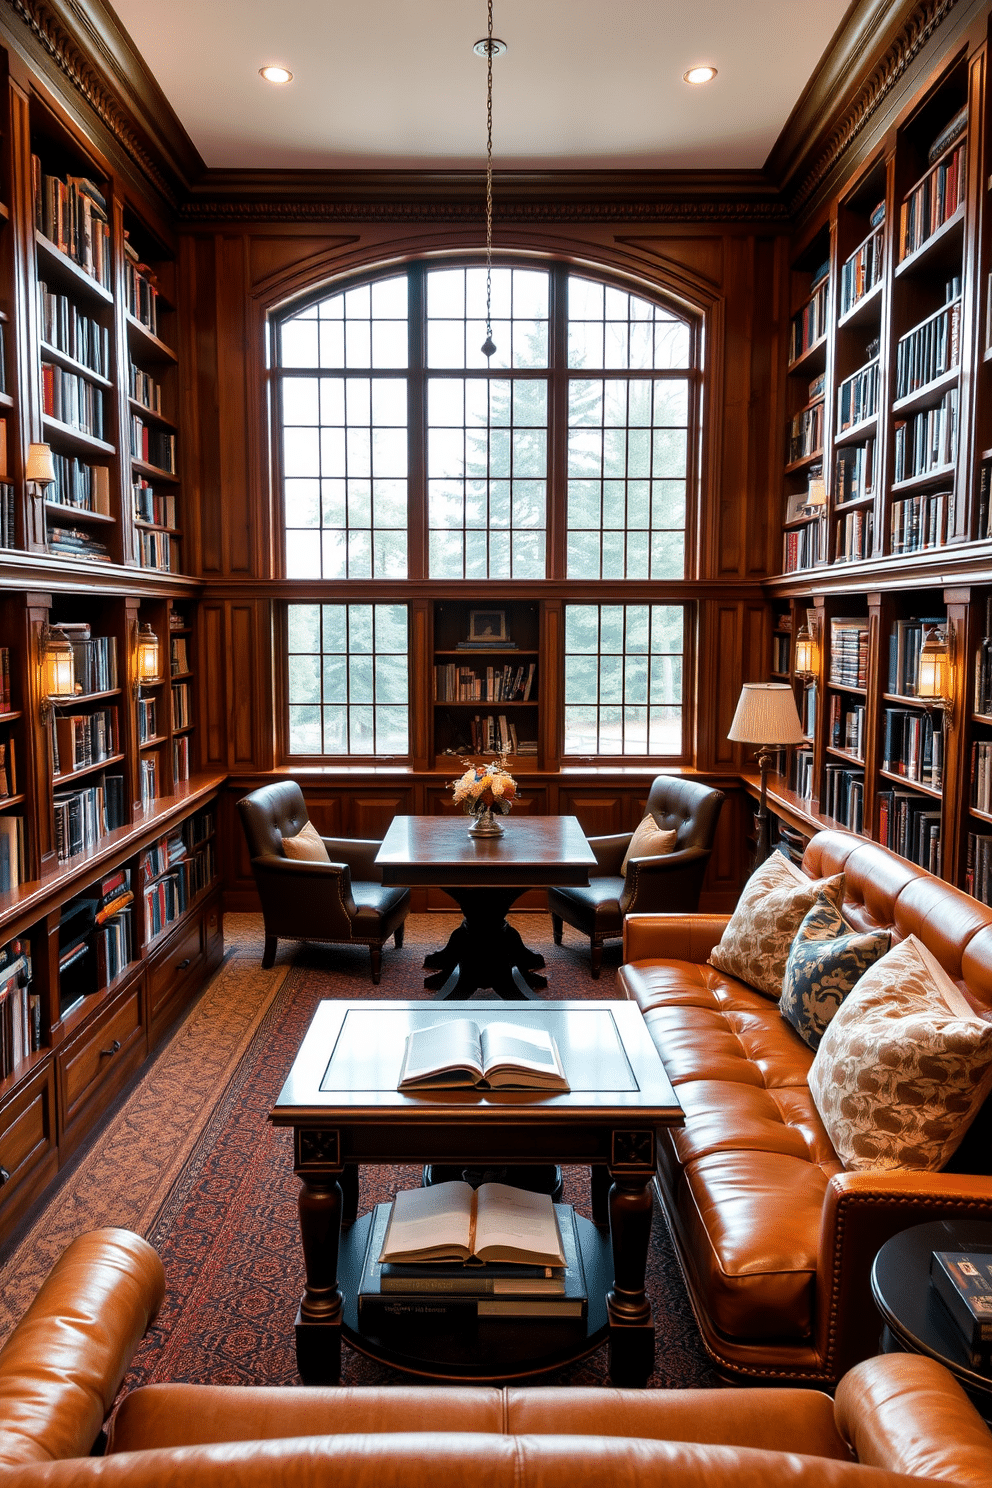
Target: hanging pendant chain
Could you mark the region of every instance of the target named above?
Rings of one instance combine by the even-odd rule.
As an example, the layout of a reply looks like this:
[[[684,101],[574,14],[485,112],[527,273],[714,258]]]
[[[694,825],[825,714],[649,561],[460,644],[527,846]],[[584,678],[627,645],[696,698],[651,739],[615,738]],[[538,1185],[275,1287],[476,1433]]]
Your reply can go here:
[[[492,341],[491,314],[492,224],[492,78],[493,56],[493,0],[488,0],[487,90],[487,171],[486,194],[486,248],[487,252],[486,309],[486,323],[487,343]]]

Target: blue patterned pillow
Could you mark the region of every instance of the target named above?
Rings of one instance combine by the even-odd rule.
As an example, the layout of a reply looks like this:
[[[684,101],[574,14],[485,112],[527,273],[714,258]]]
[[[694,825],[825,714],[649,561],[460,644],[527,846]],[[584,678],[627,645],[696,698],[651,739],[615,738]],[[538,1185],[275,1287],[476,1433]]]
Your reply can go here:
[[[794,938],[787,962],[780,1002],[780,1011],[811,1049],[816,1049],[829,1023],[844,999],[867,969],[889,951],[891,938],[888,931],[861,933],[854,932],[837,907],[826,895],[821,894],[802,922]]]

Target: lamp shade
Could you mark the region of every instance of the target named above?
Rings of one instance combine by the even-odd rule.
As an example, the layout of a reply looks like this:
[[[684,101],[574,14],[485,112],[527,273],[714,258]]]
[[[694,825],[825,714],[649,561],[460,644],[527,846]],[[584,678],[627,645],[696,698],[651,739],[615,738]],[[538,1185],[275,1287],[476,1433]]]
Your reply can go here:
[[[52,454],[50,447],[47,443],[30,443],[25,470],[25,478],[30,481],[46,484],[54,482],[56,478]]]
[[[782,746],[801,743],[805,740],[792,688],[786,683],[744,683],[733,721],[727,737],[730,741],[750,744]]]

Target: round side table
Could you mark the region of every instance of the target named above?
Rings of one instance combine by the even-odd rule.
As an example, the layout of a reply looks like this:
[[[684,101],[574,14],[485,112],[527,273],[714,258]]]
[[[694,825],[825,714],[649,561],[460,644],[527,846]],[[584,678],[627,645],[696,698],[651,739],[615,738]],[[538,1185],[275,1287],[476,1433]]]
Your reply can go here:
[[[885,1325],[882,1338],[882,1352],[913,1352],[929,1356],[946,1366],[961,1384],[986,1419],[992,1418],[992,1375],[980,1373],[969,1365],[967,1350],[956,1327],[930,1283],[930,1259],[933,1251],[992,1251],[992,1223],[973,1221],[943,1221],[917,1226],[895,1235],[881,1247],[874,1261],[871,1278],[873,1295]]]

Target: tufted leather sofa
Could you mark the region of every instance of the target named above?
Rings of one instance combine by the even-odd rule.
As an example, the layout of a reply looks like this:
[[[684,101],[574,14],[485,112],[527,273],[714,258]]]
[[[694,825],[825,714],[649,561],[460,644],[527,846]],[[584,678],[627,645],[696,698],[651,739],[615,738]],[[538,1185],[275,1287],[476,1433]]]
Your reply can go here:
[[[870,1267],[880,1245],[893,1234],[927,1220],[992,1216],[992,1097],[945,1172],[844,1172],[806,1087],[813,1054],[781,1016],[776,1002],[706,963],[723,931],[726,915],[629,917],[620,980],[625,995],[637,1000],[685,1111],[685,1128],[659,1133],[659,1185],[704,1341],[715,1360],[731,1372],[755,1378],[836,1381],[850,1366],[876,1352],[880,1323],[870,1292]],[[845,914],[857,929],[890,927],[894,944],[911,932],[929,948],[981,1014],[992,1017],[992,910],[886,850],[843,831],[818,833],[808,845],[802,866],[814,879],[845,871]]]
[[[893,1355],[861,1365],[840,1384],[835,1403],[817,1390],[630,1391],[585,1389],[385,1388],[246,1388],[181,1384],[144,1386],[125,1397],[110,1426],[105,1456],[89,1456],[135,1349],[164,1296],[163,1268],[151,1247],[130,1232],[102,1229],[72,1243],[0,1353],[0,1486],[12,1488],[306,1488],[345,1484],[360,1488],[419,1488],[442,1477],[457,1488],[559,1488],[671,1483],[693,1488],[917,1488],[923,1482],[986,1488],[992,1483],[992,1435],[949,1374],[931,1360]]]

